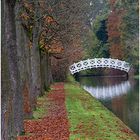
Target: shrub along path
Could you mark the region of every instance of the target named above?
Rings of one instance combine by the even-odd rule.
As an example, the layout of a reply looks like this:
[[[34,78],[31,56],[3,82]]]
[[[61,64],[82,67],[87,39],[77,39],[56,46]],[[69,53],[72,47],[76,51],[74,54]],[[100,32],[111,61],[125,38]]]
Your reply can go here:
[[[38,111],[38,115],[36,112],[37,119],[30,120],[25,120],[24,123],[25,135],[23,136],[18,136],[17,139],[20,140],[69,140],[69,127],[66,110],[65,103],[64,84],[62,83],[58,83],[60,84],[55,84],[52,86],[52,90],[46,95],[38,102],[38,106],[41,107],[36,111]],[[38,118],[42,117],[42,119],[38,119]],[[44,116],[39,116],[42,114]],[[46,107],[45,111],[44,108],[44,107]],[[43,105],[43,109],[42,107]],[[44,103],[45,102],[47,103]],[[41,111],[42,110],[44,111]],[[46,112],[48,113],[45,113]]]

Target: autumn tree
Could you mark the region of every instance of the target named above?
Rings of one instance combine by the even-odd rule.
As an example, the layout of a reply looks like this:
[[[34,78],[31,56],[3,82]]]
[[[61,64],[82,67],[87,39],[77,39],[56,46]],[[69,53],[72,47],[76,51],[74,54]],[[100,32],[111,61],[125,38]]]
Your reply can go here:
[[[119,58],[127,61],[132,64],[135,69],[137,69],[137,73],[138,71],[138,0],[133,1],[129,0],[128,1],[116,0],[110,0],[111,13],[108,19],[108,27],[109,41],[111,46],[110,48],[110,52],[111,56],[115,58]]]
[[[14,140],[16,139],[16,135],[18,135],[22,132],[23,128],[23,109],[22,111],[23,106],[23,102],[22,89],[20,79],[20,75],[18,61],[17,49],[16,40],[16,34],[15,15],[15,5],[16,1],[14,0],[5,0],[7,1],[2,1],[2,21],[3,19],[2,28],[2,77],[2,121],[1,119],[2,125],[2,139],[7,140]]]
[[[62,81],[66,80],[69,65],[73,63],[82,59],[85,54],[85,48],[83,47],[83,43],[86,36],[87,38],[90,30],[91,32],[91,24],[99,13],[101,13],[100,9],[101,10],[105,2],[101,0],[100,1],[92,0],[46,0],[38,0],[34,1],[30,0],[29,1],[25,0],[20,1],[10,0],[2,1],[2,22],[3,20],[2,29],[2,99],[2,138],[8,140],[16,139],[16,136],[21,134],[23,130],[23,120],[26,118],[32,118],[32,112],[36,106],[36,101],[37,97],[42,95],[49,86],[53,80],[57,80]],[[113,16],[108,20],[113,21]],[[119,25],[116,25],[118,30]],[[111,42],[113,40],[110,38]],[[91,45],[89,42],[89,46]]]
[[[95,16],[100,13],[99,12],[104,4],[97,1],[85,0],[87,1],[80,0],[76,1],[70,0],[72,1],[61,1],[61,5],[59,9],[53,11],[57,11],[57,18],[60,24],[60,28],[59,35],[60,33],[62,43],[64,47],[64,52],[62,58],[58,60],[58,59],[52,58],[53,59],[52,64],[52,71],[55,79],[57,76],[57,81],[61,76],[64,77],[66,77],[66,73],[65,76],[64,75],[64,71],[65,69],[68,73],[68,66],[72,64],[74,62],[81,60],[85,54],[85,52],[84,52],[86,48],[83,47],[83,43],[86,36],[87,37],[89,30],[91,27],[91,20],[94,20]],[[56,71],[58,70],[60,75],[56,74]],[[65,61],[65,62],[62,61],[66,60]],[[65,78],[63,78],[64,81]],[[61,11],[63,12],[58,12]],[[57,68],[56,66],[57,63]],[[54,66],[54,70],[53,68]]]
[[[116,0],[110,0],[110,5],[111,9],[110,10],[110,14],[108,18],[107,27],[108,34],[108,38],[110,45],[110,54],[111,58],[122,59],[124,58],[123,48],[121,40],[121,33],[120,29],[122,21],[122,16],[123,18],[124,11],[119,9],[115,8],[115,3],[118,1]]]

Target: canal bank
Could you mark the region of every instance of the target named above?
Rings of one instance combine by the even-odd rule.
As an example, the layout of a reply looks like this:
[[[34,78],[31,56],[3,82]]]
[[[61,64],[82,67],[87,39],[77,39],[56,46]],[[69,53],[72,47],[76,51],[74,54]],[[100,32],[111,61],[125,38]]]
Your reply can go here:
[[[99,101],[108,109],[113,113],[122,121],[129,127],[139,136],[139,83],[138,79],[131,78],[127,79],[124,77],[111,77],[103,76],[101,77],[97,76],[83,77],[79,76],[77,80],[81,86],[83,88],[94,97]]]
[[[73,81],[65,84],[66,96],[66,106],[68,113],[68,117],[70,125],[70,140],[77,140],[75,139],[79,138],[79,140],[126,140],[134,140],[138,139],[138,136],[128,127],[117,117],[110,111],[105,107],[103,106],[101,102],[100,102],[83,89],[80,85],[72,80],[70,81]]]
[[[44,96],[38,98],[37,103],[37,107],[33,114],[34,118],[24,121],[24,129],[25,131],[23,136],[18,136],[17,139],[20,140],[138,140],[138,136],[131,130],[118,118],[106,108],[96,99],[88,93],[75,81],[63,83],[54,83],[49,91],[44,94]]]

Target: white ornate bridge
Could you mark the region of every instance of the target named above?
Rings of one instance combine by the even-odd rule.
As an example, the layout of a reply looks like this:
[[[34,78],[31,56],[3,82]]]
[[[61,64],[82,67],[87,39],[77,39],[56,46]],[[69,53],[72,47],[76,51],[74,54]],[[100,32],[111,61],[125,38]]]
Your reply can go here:
[[[72,75],[73,74],[74,74],[83,70],[94,68],[100,68],[98,67],[104,68],[104,67],[117,69],[127,72],[130,70],[130,64],[124,61],[118,60],[119,59],[104,58],[96,58],[92,59],[89,59],[81,61],[77,63],[75,63],[69,67],[69,69]]]

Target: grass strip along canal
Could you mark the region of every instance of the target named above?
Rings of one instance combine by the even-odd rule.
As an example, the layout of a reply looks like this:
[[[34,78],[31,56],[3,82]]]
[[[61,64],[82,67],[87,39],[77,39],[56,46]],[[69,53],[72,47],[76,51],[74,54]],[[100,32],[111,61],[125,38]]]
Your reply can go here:
[[[34,111],[34,119],[25,121],[25,136],[19,136],[17,140],[138,140],[138,136],[129,128],[118,118],[106,108],[97,100],[84,90],[80,86],[77,82],[68,82],[66,83],[56,83],[53,85],[51,90],[42,97],[38,98],[37,107],[36,111]]]

